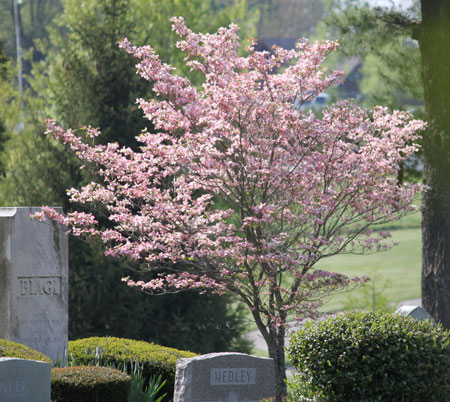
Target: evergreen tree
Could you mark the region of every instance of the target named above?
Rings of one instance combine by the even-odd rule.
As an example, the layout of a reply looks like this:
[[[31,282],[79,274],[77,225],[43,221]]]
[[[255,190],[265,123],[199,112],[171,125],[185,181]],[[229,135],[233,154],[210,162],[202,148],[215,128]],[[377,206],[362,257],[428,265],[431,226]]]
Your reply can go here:
[[[49,27],[53,25],[54,18],[62,13],[62,0],[31,0],[17,1],[17,20],[14,9],[14,0],[5,0],[0,3],[0,38],[4,40],[5,44],[5,53],[12,59],[16,57],[16,28],[20,29],[20,39],[22,51],[25,53],[31,49],[36,50],[36,42],[48,39],[49,31]],[[33,60],[37,61],[43,58],[43,54],[34,50],[33,55]],[[24,72],[29,73],[31,68],[31,63],[27,60],[24,61]]]
[[[405,12],[394,9],[389,9],[381,7],[359,6],[352,6],[355,2],[351,0],[343,1],[335,0],[328,3],[328,16],[326,20],[329,36],[333,36],[340,41],[340,50],[344,56],[360,58],[362,65],[362,79],[359,84],[364,99],[364,103],[371,106],[376,105],[388,106],[392,109],[398,108],[413,107],[416,113],[422,111],[418,106],[423,104],[423,88],[420,84],[420,52],[417,42],[412,39],[412,32],[419,19],[419,13],[414,5]]]
[[[26,106],[28,125],[21,138],[11,149],[26,153],[26,160],[17,166],[10,162],[9,174],[2,188],[9,189],[8,203],[17,205],[50,203],[63,205],[65,210],[69,211],[65,190],[89,181],[91,172],[81,171],[73,157],[43,135],[42,117],[52,117],[67,127],[89,125],[101,128],[104,135],[97,140],[104,142],[117,142],[121,145],[136,147],[134,138],[144,127],[142,117],[135,104],[135,98],[153,96],[144,81],[135,74],[134,61],[117,47],[117,41],[126,36],[135,42],[142,43],[150,33],[155,38],[168,62],[177,65],[182,61],[174,58],[174,35],[165,28],[171,14],[184,15],[204,30],[214,29],[231,18],[245,21],[245,1],[240,1],[234,6],[216,6],[212,3],[196,0],[186,2],[154,0],[150,2],[141,0],[86,0],[81,8],[77,0],[66,0],[64,12],[57,21],[57,28],[51,30],[48,43],[39,49],[47,58],[35,66],[29,80],[32,90]],[[217,297],[197,294],[164,296],[154,298],[129,288],[119,279],[134,267],[104,258],[100,245],[86,244],[71,238],[70,251],[69,335],[71,339],[94,335],[111,335],[143,339],[202,353],[235,349],[248,351],[248,344],[240,339],[245,326],[239,309]],[[20,195],[13,191],[20,187]],[[149,28],[143,33],[142,26]]]

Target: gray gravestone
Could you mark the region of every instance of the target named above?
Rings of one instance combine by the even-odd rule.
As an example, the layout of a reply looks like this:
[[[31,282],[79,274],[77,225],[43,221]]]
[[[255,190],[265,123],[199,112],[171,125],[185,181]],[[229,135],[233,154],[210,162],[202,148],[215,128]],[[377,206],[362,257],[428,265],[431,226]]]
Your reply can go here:
[[[48,356],[55,362],[59,359],[63,362],[68,339],[68,239],[63,229],[58,225],[48,220],[42,222],[30,219],[30,214],[38,212],[39,208],[22,207],[24,208],[0,208],[0,337],[26,345]]]
[[[262,358],[239,353],[213,353],[192,358],[182,358],[177,361],[174,402],[257,402],[264,398],[269,398],[275,395],[274,359]]]
[[[430,314],[423,308],[419,306],[401,306],[394,312],[397,314],[404,316],[410,316],[415,319],[420,320],[428,319],[429,320],[434,322],[434,321]]]
[[[0,402],[50,402],[51,382],[51,364],[46,362],[5,357],[0,359]]]

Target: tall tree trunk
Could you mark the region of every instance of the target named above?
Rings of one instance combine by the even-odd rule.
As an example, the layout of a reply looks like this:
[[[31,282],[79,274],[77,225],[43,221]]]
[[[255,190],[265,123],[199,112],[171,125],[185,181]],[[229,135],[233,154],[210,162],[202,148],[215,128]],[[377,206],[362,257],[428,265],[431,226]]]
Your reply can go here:
[[[424,308],[432,315],[434,319],[442,323],[446,328],[450,328],[450,2],[446,0],[421,0],[422,23],[417,36],[419,40],[422,62],[422,73],[424,88],[425,109],[428,127],[424,136],[424,183],[431,188],[423,195],[423,221],[422,225],[423,245],[422,300]]]
[[[284,325],[277,328],[270,328],[269,340],[267,343],[268,347],[269,357],[274,360],[275,375],[276,385],[276,395],[275,402],[282,402],[287,395],[286,375],[285,362],[285,327]]]
[[[281,314],[283,323],[279,327],[271,326],[267,327],[263,322],[260,315],[260,312],[256,310],[252,310],[252,314],[255,320],[255,322],[268,347],[269,357],[274,360],[274,368],[276,388],[275,402],[283,402],[287,396],[286,374],[285,363],[285,346],[286,322],[287,316],[283,311]]]

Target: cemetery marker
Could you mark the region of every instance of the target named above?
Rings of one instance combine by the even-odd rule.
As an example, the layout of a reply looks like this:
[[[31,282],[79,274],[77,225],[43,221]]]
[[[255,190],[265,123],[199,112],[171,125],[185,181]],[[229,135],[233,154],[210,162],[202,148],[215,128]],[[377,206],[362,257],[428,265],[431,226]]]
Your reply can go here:
[[[24,207],[20,208],[0,208],[0,338],[20,343],[32,348],[48,356],[55,362],[59,359],[64,360],[68,337],[68,239],[60,226],[48,220],[44,222],[30,219],[30,214],[38,212],[40,208]]]
[[[51,364],[47,362],[20,359],[16,358],[4,357],[0,359],[0,402],[50,402],[51,380]]]
[[[240,353],[214,353],[191,358],[183,358],[178,360],[177,365],[174,402],[257,402],[265,398],[269,398],[275,396],[275,386],[274,367],[272,359],[256,357]]]

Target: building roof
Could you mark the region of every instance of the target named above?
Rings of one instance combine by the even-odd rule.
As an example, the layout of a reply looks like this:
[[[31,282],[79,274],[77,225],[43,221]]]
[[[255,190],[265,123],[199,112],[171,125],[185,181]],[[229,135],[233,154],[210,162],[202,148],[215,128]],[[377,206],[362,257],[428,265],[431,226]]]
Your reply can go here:
[[[288,38],[268,37],[260,38],[257,40],[257,44],[255,48],[258,51],[271,51],[273,45],[286,49],[291,50],[289,49],[294,49],[298,38]]]

